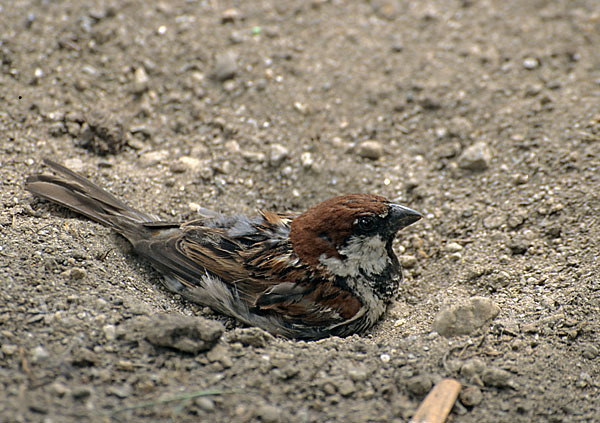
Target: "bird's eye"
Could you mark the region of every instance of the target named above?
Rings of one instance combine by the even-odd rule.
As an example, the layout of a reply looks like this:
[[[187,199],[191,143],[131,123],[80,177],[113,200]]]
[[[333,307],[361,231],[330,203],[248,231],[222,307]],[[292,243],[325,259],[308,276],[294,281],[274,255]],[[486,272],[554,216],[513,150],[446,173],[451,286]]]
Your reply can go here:
[[[357,227],[360,231],[367,232],[371,231],[375,226],[375,220],[371,217],[360,217],[356,223]]]

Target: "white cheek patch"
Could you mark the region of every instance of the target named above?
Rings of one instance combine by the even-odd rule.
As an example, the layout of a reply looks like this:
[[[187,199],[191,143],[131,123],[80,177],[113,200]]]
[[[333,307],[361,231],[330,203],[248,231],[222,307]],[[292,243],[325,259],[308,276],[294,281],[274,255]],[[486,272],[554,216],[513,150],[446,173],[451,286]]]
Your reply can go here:
[[[380,235],[367,237],[363,236],[356,236],[351,238],[344,248],[338,252],[346,258],[344,260],[334,257],[328,257],[322,254],[319,261],[328,268],[328,270],[338,276],[344,277],[351,276],[356,277],[360,275],[361,270],[368,275],[377,274],[382,273],[389,263],[389,259],[386,248],[386,244]]]

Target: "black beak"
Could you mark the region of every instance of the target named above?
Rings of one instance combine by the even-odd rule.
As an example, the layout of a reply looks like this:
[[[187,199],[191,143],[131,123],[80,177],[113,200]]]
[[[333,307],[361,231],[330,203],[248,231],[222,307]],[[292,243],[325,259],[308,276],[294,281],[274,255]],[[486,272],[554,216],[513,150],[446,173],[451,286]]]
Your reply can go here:
[[[396,204],[390,203],[389,206],[389,217],[392,227],[395,232],[414,223],[422,218],[424,216],[422,214],[414,210],[407,207]]]

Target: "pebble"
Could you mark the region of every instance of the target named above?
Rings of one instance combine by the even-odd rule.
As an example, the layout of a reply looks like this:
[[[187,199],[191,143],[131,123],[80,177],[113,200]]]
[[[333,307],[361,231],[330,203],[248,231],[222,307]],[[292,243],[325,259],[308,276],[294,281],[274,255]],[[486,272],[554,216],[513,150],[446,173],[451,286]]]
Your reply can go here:
[[[83,161],[77,158],[71,158],[64,161],[64,166],[70,169],[75,172],[80,173],[84,171],[84,165]]]
[[[234,78],[237,73],[238,68],[237,61],[237,54],[231,50],[226,51],[218,53],[215,60],[215,66],[212,75],[216,81],[222,82]]]
[[[463,246],[460,244],[456,242],[450,242],[452,243],[448,243],[445,247],[445,251],[449,253],[455,253],[460,252],[463,250]]]
[[[221,21],[223,24],[226,23],[232,23],[240,19],[241,16],[239,11],[237,9],[233,8],[229,8],[225,10],[224,10],[221,15]]]
[[[301,154],[300,159],[302,166],[306,169],[310,169],[314,164],[314,159],[312,153],[308,152],[305,152]]]
[[[152,151],[141,154],[139,159],[140,165],[144,168],[152,167],[157,165],[168,158],[169,154],[168,150],[158,150],[156,151]]]
[[[480,389],[476,386],[469,386],[462,389],[459,397],[462,404],[468,407],[472,407],[480,404],[483,398],[483,395]]]
[[[430,375],[420,375],[409,378],[406,384],[408,391],[415,395],[420,396],[424,395],[429,392],[433,385],[432,379]]]
[[[289,150],[281,144],[271,144],[269,151],[269,163],[275,167],[281,165],[289,156]]]
[[[588,344],[584,349],[582,354],[584,358],[591,360],[595,359],[600,353],[599,348],[592,344]]]
[[[471,333],[496,317],[500,313],[500,308],[490,299],[483,297],[473,297],[463,304],[454,305],[439,312],[434,321],[433,325],[433,329],[441,335],[447,337],[466,335]]]
[[[62,275],[72,280],[80,280],[86,277],[87,273],[85,269],[77,267],[72,267],[74,268],[69,269],[62,273]]]
[[[113,386],[108,387],[107,392],[109,394],[111,394],[119,398],[126,398],[130,396],[133,390],[132,391],[132,386],[128,384],[126,384],[121,386],[117,386],[111,385]]]
[[[359,367],[348,370],[347,375],[352,381],[356,382],[360,382],[365,381],[368,377],[368,373],[366,368],[362,367]]]
[[[358,155],[364,158],[373,159],[371,160],[376,160],[383,156],[384,152],[383,146],[380,142],[373,140],[369,140],[363,142],[358,145],[357,150]]]
[[[208,412],[214,411],[216,407],[215,403],[211,398],[207,397],[200,397],[195,399],[195,404],[201,409]]]
[[[108,324],[103,326],[102,330],[105,336],[108,341],[112,341],[116,339],[116,328],[113,324]]]
[[[534,57],[528,57],[523,60],[523,67],[528,70],[532,70],[537,68],[541,65],[538,59]]]
[[[481,378],[485,385],[490,386],[502,388],[509,387],[514,387],[514,383],[512,379],[512,374],[504,370],[494,367],[490,367],[483,371]]]
[[[464,150],[458,159],[458,166],[463,169],[473,171],[483,171],[487,169],[492,158],[492,153],[486,143],[482,142],[476,142]]]
[[[356,389],[354,384],[352,380],[346,379],[343,380],[336,384],[337,386],[337,390],[342,396],[347,397],[351,395],[355,392]]]
[[[467,378],[470,378],[474,376],[479,375],[482,373],[486,366],[484,362],[477,358],[467,360],[460,368],[461,375]]]
[[[70,392],[70,389],[63,383],[57,380],[50,385],[50,388],[51,392],[60,397],[64,396]]]
[[[529,175],[520,173],[517,173],[512,176],[512,181],[514,185],[521,185],[526,184],[529,180]]]
[[[238,342],[246,346],[260,347],[264,347],[270,343],[274,338],[271,334],[260,328],[252,327],[254,328],[239,328],[228,334],[227,342],[231,343]]]
[[[258,408],[256,413],[263,423],[276,423],[280,421],[281,410],[277,407],[270,405],[263,405]]]
[[[41,362],[46,360],[50,355],[46,349],[41,346],[36,346],[32,351],[32,358],[33,362]]]
[[[530,245],[529,241],[523,237],[517,236],[511,239],[507,242],[507,246],[510,250],[513,255],[525,254]]]
[[[193,354],[211,349],[217,342],[223,333],[224,329],[221,323],[199,317],[195,317],[171,314],[156,314],[147,321],[144,329],[144,333],[149,342],[156,346],[172,348],[181,351]]]
[[[462,259],[462,254],[459,252],[454,252],[456,253],[449,254],[448,258],[452,261],[454,262],[458,261]]]
[[[225,143],[225,149],[230,153],[235,154],[240,152],[240,148],[239,143],[235,140],[230,140]]]
[[[93,366],[99,362],[100,360],[97,354],[93,351],[87,348],[79,348],[73,352],[71,359],[71,363],[75,366],[80,367],[84,367]]]
[[[134,79],[132,89],[132,93],[139,95],[143,93],[148,90],[150,79],[143,66],[139,66],[134,72]]]
[[[186,170],[188,170],[192,172],[196,172],[202,167],[202,163],[200,159],[188,156],[183,156],[179,158],[179,159],[176,163],[182,168]]]
[[[8,355],[14,355],[18,349],[18,346],[13,344],[2,344],[1,350],[3,354]]]
[[[242,151],[241,154],[244,159],[249,162],[254,163],[263,163],[266,159],[266,157],[264,153],[260,152],[246,151]]]
[[[412,255],[408,255],[404,254],[399,256],[399,260],[402,267],[407,269],[416,267],[417,262],[417,258],[416,257]]]
[[[493,214],[486,216],[483,221],[483,226],[487,229],[496,229],[502,226],[506,221],[506,216],[502,214]]]
[[[233,364],[228,350],[223,344],[218,344],[210,350],[206,355],[207,359],[211,362],[216,362],[220,363],[225,368],[231,368]]]
[[[88,386],[83,385],[85,386],[79,386],[72,389],[71,393],[74,399],[81,400],[85,399],[89,397],[93,394],[93,388]]]

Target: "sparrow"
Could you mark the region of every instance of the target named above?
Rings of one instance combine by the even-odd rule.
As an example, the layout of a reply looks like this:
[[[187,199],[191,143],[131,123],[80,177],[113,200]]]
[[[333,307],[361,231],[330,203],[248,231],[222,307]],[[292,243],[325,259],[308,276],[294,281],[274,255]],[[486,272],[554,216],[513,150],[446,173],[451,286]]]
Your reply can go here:
[[[395,297],[402,279],[401,267],[392,247],[392,242],[399,230],[419,220],[422,216],[419,212],[391,202],[382,196],[367,194],[353,194],[338,196],[317,204],[301,214],[260,211],[257,216],[249,217],[241,214],[225,215],[204,209],[200,218],[182,223],[169,222],[132,208],[78,174],[51,160],[45,162],[57,175],[37,174],[26,178],[26,189],[35,195],[59,204],[113,229],[128,240],[139,255],[147,259],[164,277],[163,284],[170,291],[249,325],[259,327],[273,334],[290,338],[313,340],[331,336],[346,336],[368,330],[379,320]]]

